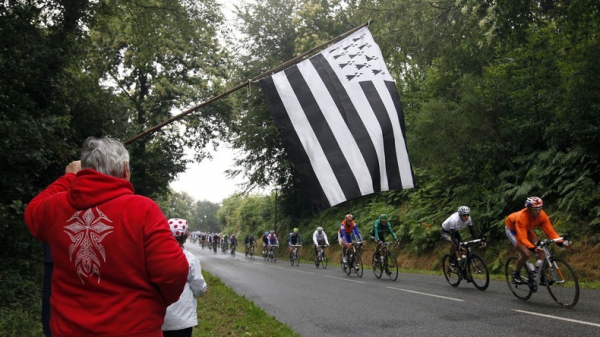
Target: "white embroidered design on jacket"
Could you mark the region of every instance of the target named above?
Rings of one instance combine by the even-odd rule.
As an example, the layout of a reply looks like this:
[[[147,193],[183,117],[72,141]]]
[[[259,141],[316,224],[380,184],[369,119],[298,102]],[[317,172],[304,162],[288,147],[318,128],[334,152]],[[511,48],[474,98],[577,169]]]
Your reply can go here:
[[[75,264],[77,268],[77,273],[82,283],[85,283],[83,279],[96,274],[98,279],[97,283],[100,283],[100,268],[101,262],[96,254],[99,253],[102,257],[102,262],[106,262],[106,255],[105,250],[101,242],[108,234],[112,233],[113,226],[106,225],[104,222],[108,222],[113,223],[96,207],[97,217],[94,213],[93,209],[87,209],[81,218],[80,215],[81,211],[76,212],[67,222],[73,221],[73,223],[64,227],[66,232],[71,239],[72,243],[69,247],[69,253],[70,261],[73,262],[73,255],[75,252]]]

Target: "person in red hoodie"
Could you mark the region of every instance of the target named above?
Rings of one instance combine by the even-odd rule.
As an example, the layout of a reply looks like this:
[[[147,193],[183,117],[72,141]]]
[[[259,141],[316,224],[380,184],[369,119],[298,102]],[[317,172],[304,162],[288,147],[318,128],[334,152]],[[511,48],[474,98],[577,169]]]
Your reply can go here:
[[[74,161],[66,167],[65,174],[50,185],[33,199],[27,206],[24,217],[31,234],[36,238],[49,244],[54,262],[54,268],[52,276],[51,315],[50,325],[53,337],[70,336],[162,336],[161,329],[167,306],[177,301],[187,281],[189,265],[185,256],[172,234],[166,219],[158,205],[149,198],[134,194],[134,189],[130,181],[129,154],[122,142],[109,138],[98,138],[90,137],[84,142],[80,161]]]

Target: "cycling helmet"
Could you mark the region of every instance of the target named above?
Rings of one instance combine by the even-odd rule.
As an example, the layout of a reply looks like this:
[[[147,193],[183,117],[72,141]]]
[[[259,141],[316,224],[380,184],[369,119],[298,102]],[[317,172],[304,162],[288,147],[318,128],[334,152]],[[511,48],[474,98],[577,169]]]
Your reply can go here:
[[[268,235],[270,233],[267,231],[266,230],[265,235]]]
[[[168,220],[168,223],[172,232],[175,237],[179,237],[184,235],[187,231],[188,227],[188,223],[185,219],[173,218]]]
[[[270,230],[271,235],[272,234],[275,233],[274,230]]]
[[[299,232],[298,231],[298,228],[294,228],[293,231],[295,233]]]
[[[541,198],[533,196],[526,199],[525,206],[529,208],[539,208],[543,207],[543,201]]]
[[[318,227],[317,230],[319,231],[323,231],[323,228],[322,227]]]
[[[348,214],[345,216],[345,220],[352,221],[354,220],[354,216],[352,214]]]
[[[381,214],[379,217],[379,219],[383,221],[387,221],[388,219],[388,215],[386,214]]]
[[[460,216],[465,215],[470,215],[471,211],[469,207],[465,206],[460,206],[458,209],[458,213]]]

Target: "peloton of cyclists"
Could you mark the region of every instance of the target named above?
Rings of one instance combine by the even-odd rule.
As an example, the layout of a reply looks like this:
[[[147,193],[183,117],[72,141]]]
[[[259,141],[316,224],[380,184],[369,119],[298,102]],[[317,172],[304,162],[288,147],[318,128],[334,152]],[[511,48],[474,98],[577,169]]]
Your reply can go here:
[[[315,265],[319,267],[318,252],[318,246],[329,246],[329,244],[327,236],[322,227],[317,227],[317,228],[313,234],[314,253],[315,255]]]

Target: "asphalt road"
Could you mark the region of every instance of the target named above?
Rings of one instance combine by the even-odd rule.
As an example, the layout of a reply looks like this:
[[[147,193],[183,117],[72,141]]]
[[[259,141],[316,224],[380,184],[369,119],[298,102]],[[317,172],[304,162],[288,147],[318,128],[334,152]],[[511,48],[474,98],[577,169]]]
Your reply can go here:
[[[527,301],[521,301],[512,294],[504,281],[492,281],[486,291],[479,291],[471,284],[461,283],[457,288],[449,286],[443,275],[399,274],[397,281],[375,277],[370,269],[365,269],[362,279],[355,275],[347,276],[338,265],[329,265],[327,269],[318,269],[312,264],[301,263],[299,267],[292,267],[288,260],[279,260],[275,263],[264,262],[261,256],[251,260],[238,252],[235,257],[221,252],[216,254],[189,243],[185,246],[200,259],[202,267],[219,277],[224,283],[303,336],[530,336],[600,336],[600,291],[582,289],[578,304],[572,309],[561,308],[555,303],[546,289],[542,288]]]

